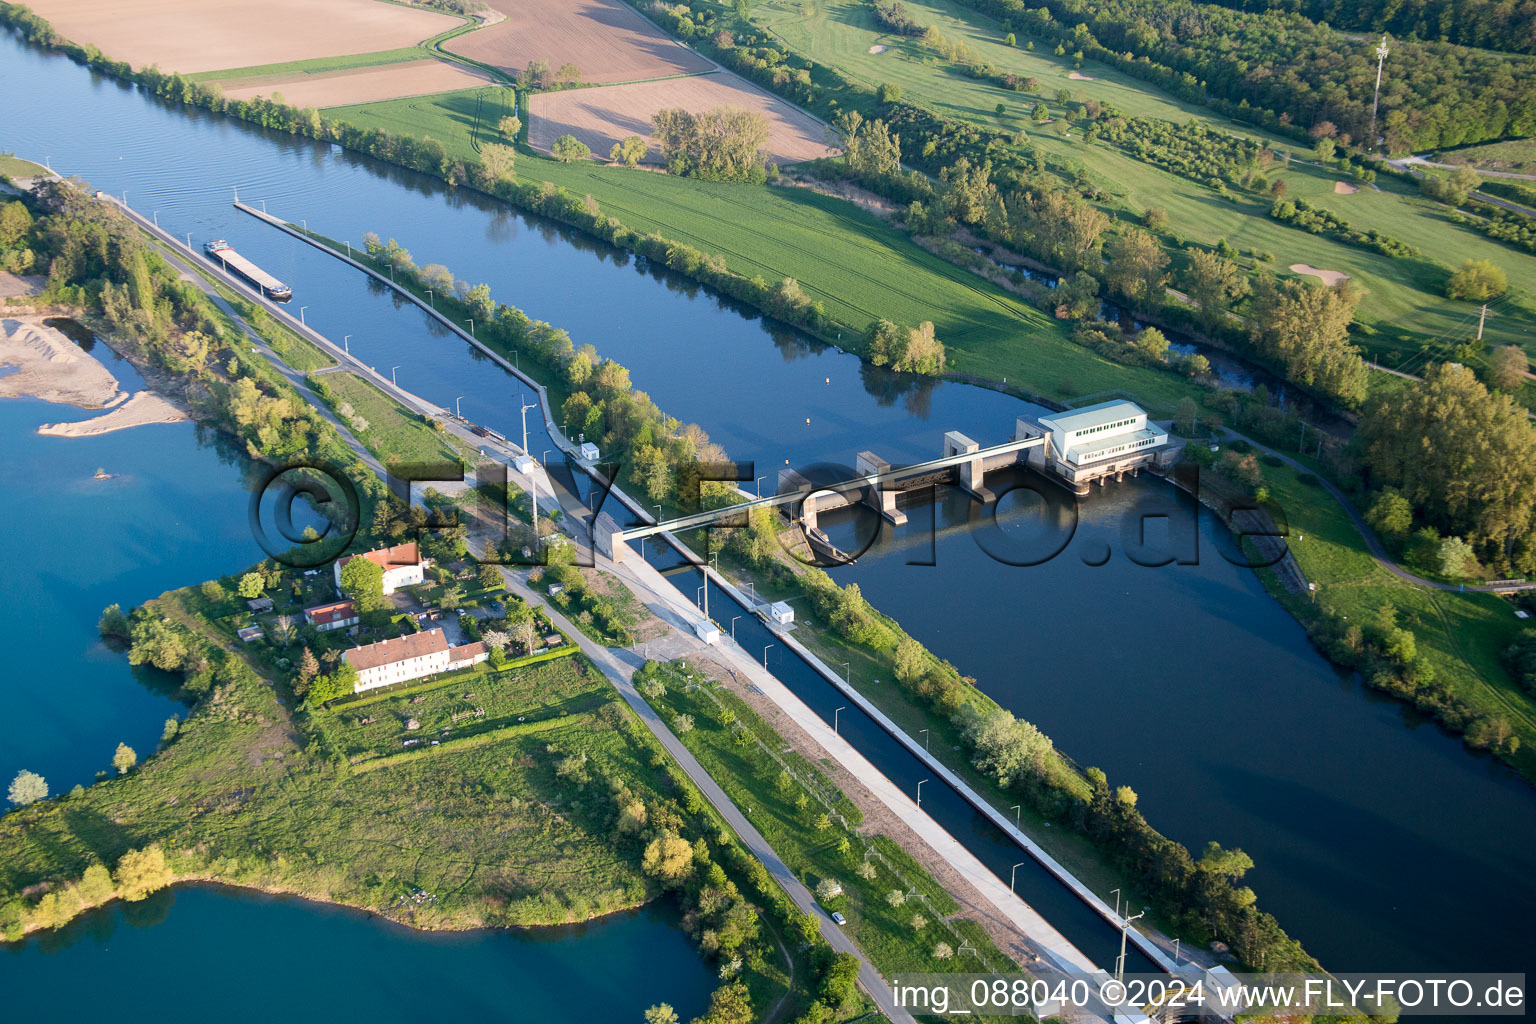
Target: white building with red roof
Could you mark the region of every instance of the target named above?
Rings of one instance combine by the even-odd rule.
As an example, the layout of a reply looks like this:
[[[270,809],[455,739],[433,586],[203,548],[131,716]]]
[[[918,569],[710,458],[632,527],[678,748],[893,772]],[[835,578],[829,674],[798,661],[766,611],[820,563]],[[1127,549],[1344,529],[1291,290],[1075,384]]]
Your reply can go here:
[[[360,617],[353,602],[348,600],[319,605],[304,609],[305,620],[318,631],[322,632],[345,628],[360,623]]]
[[[409,681],[444,672],[466,668],[486,660],[489,653],[483,641],[450,648],[441,627],[424,632],[415,633],[347,650],[342,657],[357,670],[358,676],[353,692],[358,692]]]
[[[383,594],[388,595],[401,588],[421,584],[424,580],[424,569],[417,543],[411,542],[339,558],[333,564],[333,574],[338,591],[341,586],[341,569],[354,558],[364,558],[379,566],[383,571]]]

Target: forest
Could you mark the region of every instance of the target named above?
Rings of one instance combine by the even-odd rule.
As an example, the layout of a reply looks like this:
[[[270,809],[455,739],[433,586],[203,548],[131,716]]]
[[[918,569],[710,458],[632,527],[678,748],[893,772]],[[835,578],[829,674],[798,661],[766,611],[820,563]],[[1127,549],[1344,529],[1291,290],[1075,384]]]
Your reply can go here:
[[[1063,53],[1108,64],[1192,102],[1207,103],[1223,113],[1276,129],[1306,128],[1327,119],[1339,127],[1342,141],[1369,141],[1377,62],[1372,42],[1350,37],[1295,14],[1241,11],[1183,0],[1112,0],[1091,6],[1083,0],[1041,0],[1042,7],[1031,7],[1022,0],[960,0],[965,4],[1000,20],[1009,30],[1055,42]],[[1536,61],[1529,57],[1484,52],[1441,43],[1398,42],[1393,45],[1382,84],[1377,129],[1391,153],[1437,148],[1536,133]]]
[[[1220,0],[1224,5],[1244,10],[1254,9],[1299,14],[1314,21],[1327,23],[1337,28],[1386,33],[1411,39],[1430,40],[1488,49],[1524,53],[1536,53],[1536,4],[1529,0]]]

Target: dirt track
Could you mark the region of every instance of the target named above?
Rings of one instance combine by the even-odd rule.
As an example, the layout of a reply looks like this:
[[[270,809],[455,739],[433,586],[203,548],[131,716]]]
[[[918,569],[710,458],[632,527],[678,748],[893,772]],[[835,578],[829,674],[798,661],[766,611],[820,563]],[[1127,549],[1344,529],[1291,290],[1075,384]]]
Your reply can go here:
[[[553,70],[570,61],[580,67],[585,82],[616,83],[700,72],[712,67],[709,61],[666,36],[619,0],[491,0],[491,6],[507,17],[502,22],[453,39],[445,45],[448,50],[520,75],[532,59],[547,60]]]
[[[247,84],[225,85],[225,95],[232,99],[247,99],[257,96],[271,97],[278,92],[292,106],[321,108],[424,95],[482,86],[489,82],[487,76],[445,61],[429,59],[333,72],[267,77]]]
[[[546,151],[557,137],[570,133],[585,142],[597,157],[605,157],[613,143],[628,135],[640,135],[650,142],[652,116],[665,108],[682,108],[696,114],[723,105],[736,105],[765,114],[773,129],[765,149],[773,161],[784,165],[831,154],[825,127],[813,117],[725,72],[654,82],[534,95],[531,104],[530,143]],[[647,161],[659,161],[656,149],[647,152]]]
[[[192,73],[387,50],[410,46],[461,24],[459,19],[440,13],[365,0],[217,0],[156,0],[153,4],[140,0],[28,0],[28,5],[68,40],[96,45],[104,54],[142,68],[154,63],[164,71]]]

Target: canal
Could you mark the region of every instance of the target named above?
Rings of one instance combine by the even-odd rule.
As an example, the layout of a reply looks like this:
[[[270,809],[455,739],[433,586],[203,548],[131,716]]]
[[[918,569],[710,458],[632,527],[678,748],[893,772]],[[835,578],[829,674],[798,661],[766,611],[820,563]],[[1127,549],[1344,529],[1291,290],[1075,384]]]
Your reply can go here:
[[[1070,550],[1042,566],[1019,570],[985,557],[965,530],[940,530],[934,567],[909,567],[899,545],[879,547],[838,574],[1016,713],[1038,724],[1065,752],[1137,790],[1151,824],[1198,851],[1208,839],[1245,849],[1259,865],[1248,877],[1266,908],[1328,966],[1341,970],[1471,969],[1525,962],[1534,948],[1515,914],[1536,901],[1536,824],[1531,791],[1497,764],[1468,755],[1453,739],[1336,674],[1250,573],[1212,556],[1223,531],[1189,506],[1205,553],[1198,565],[1148,569],[1125,559],[1119,537],[1138,505],[1184,502],[1161,482],[1140,480],[1094,496]],[[400,239],[420,264],[439,262],[630,367],[635,383],[670,414],[702,424],[735,458],[756,460],[765,474],[784,462],[850,461],[864,447],[895,461],[937,456],[943,432],[959,428],[985,443],[1006,438],[1025,403],[983,389],[889,375],[795,333],[778,329],[667,273],[481,198],[340,150],[160,102],[7,40],[0,81],[34,98],[16,109],[2,145],[85,177],[197,242],[222,236],[292,285],[309,321],[386,372],[397,365],[401,384],[444,406],[463,394],[463,413],[516,437],[518,385],[416,311],[376,292],[357,273],[231,209],[231,193],[356,244],[367,229]],[[991,841],[963,817],[945,823],[974,849]],[[937,509],[940,523],[954,526],[969,514],[949,502]],[[822,698],[808,686],[802,693],[820,712]]]

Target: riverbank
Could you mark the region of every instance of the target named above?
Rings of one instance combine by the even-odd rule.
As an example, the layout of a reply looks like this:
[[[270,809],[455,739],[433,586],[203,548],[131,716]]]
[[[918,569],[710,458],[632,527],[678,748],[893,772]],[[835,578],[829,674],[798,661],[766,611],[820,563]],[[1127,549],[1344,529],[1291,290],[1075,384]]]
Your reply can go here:
[[[38,434],[66,437],[91,437],[144,425],[181,422],[190,419],[188,413],[159,396],[145,390],[134,395],[125,402],[103,415],[83,420],[43,424],[38,429]]]
[[[32,397],[52,403],[74,405],[84,409],[109,409],[129,399],[109,370],[56,328],[45,325],[45,315],[33,314],[5,318],[0,324],[0,366],[12,366],[14,370],[0,376],[0,397]]]

